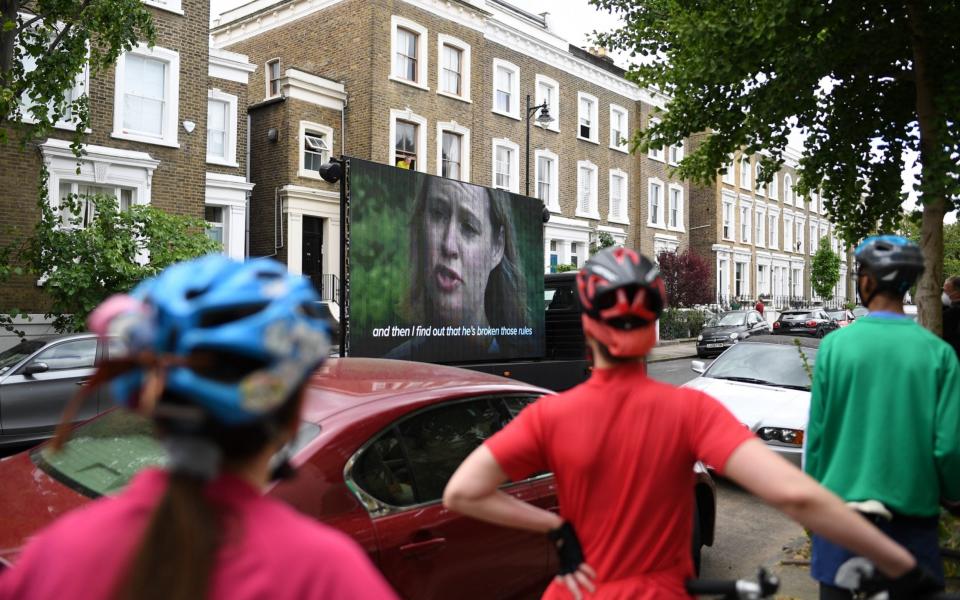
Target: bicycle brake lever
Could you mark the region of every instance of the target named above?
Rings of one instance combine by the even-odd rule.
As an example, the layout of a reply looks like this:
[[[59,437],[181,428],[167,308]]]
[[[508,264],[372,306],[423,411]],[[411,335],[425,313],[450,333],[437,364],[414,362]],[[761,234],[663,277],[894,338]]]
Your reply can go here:
[[[773,596],[779,590],[780,581],[777,575],[770,573],[763,567],[760,567],[757,580],[760,587],[761,597],[764,598]]]

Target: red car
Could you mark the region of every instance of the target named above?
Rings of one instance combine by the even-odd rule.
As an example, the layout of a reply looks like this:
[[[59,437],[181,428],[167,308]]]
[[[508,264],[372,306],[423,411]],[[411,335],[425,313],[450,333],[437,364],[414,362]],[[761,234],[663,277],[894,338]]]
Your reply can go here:
[[[305,400],[303,419],[292,462],[299,468],[296,478],[273,486],[268,493],[284,499],[301,511],[348,533],[362,546],[402,597],[411,599],[444,598],[537,598],[556,572],[556,555],[544,536],[485,524],[445,510],[439,498],[451,473],[473,449],[539,396],[552,392],[504,378],[456,368],[399,361],[349,358],[330,360],[312,378]],[[4,493],[0,497],[0,559],[14,561],[27,537],[63,513],[96,497],[119,491],[140,468],[162,463],[163,454],[143,417],[115,410],[78,427],[63,452],[54,455],[45,445],[0,461]],[[712,544],[715,504],[713,484],[706,473],[699,474],[696,491],[698,508],[694,548],[699,555],[700,543]],[[547,472],[504,487],[512,495],[547,509],[557,510],[554,478]]]

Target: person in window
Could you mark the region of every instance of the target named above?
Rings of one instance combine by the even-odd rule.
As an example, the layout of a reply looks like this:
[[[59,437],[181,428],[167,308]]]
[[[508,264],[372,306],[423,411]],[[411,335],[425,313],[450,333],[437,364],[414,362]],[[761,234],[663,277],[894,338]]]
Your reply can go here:
[[[340,532],[318,523],[261,492],[271,481],[292,473],[284,449],[298,429],[305,381],[328,354],[327,326],[314,310],[319,299],[308,279],[287,274],[279,262],[264,260],[241,263],[216,254],[196,260],[177,264],[139,285],[129,296],[113,296],[91,315],[89,328],[102,336],[113,335],[125,340],[130,355],[103,363],[85,390],[107,382],[118,404],[150,417],[168,453],[166,469],[144,469],[118,496],[104,497],[68,514],[31,539],[17,563],[0,575],[0,599],[230,599],[395,600],[395,595],[358,545]],[[61,424],[54,450],[70,430]]]
[[[491,333],[502,328],[530,328],[531,321],[527,305],[526,285],[519,257],[508,194],[447,178],[427,177],[421,185],[411,219],[410,234],[411,279],[408,310],[412,324],[440,328],[473,328],[475,334],[454,339],[427,336],[416,337],[393,349],[386,357],[420,360],[449,360],[452,352],[460,352],[463,359],[529,355],[535,341],[533,335],[505,335]]]

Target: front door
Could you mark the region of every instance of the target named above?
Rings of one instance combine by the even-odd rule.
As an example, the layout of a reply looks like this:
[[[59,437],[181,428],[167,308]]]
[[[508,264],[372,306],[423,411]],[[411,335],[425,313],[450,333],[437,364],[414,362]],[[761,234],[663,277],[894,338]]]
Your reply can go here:
[[[302,273],[312,281],[318,292],[323,297],[322,283],[323,237],[323,219],[304,215],[302,225]]]

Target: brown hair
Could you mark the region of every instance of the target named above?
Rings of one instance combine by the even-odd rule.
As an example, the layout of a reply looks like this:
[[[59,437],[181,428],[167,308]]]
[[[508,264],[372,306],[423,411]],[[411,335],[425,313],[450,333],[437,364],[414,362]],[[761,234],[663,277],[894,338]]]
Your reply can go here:
[[[527,307],[526,286],[518,255],[508,193],[481,187],[488,201],[490,221],[494,232],[502,228],[504,240],[504,249],[501,261],[490,273],[485,290],[484,310],[491,327],[529,327],[531,322]],[[411,318],[417,321],[432,322],[432,308],[429,297],[424,292],[426,288],[424,274],[427,269],[426,234],[426,222],[425,211],[432,183],[440,178],[428,177],[419,188],[410,226],[410,255],[412,267],[412,279],[409,297]]]
[[[117,600],[194,600],[207,597],[220,546],[223,540],[224,518],[222,507],[210,503],[205,495],[206,482],[186,474],[171,472],[166,490],[149,521],[139,548],[113,597]],[[226,467],[242,465],[258,454],[300,415],[303,386],[267,420],[239,427],[228,427],[210,420],[199,434],[213,443],[221,450]],[[158,430],[172,429],[175,425],[158,419]],[[182,404],[188,401],[165,395],[164,402]]]

